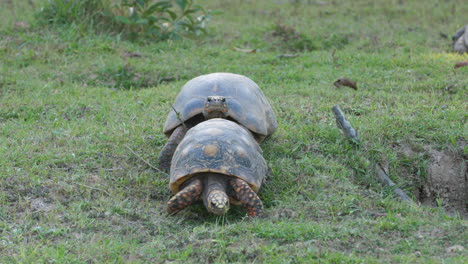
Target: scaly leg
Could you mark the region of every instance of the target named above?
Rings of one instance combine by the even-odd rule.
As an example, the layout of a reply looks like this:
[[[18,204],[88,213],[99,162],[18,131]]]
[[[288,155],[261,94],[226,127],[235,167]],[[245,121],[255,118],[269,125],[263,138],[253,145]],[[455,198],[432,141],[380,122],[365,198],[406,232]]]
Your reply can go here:
[[[251,188],[246,182],[240,179],[236,178],[230,180],[230,185],[232,186],[236,199],[240,201],[242,205],[247,211],[250,218],[260,217],[264,217],[263,208],[263,204],[258,196]]]
[[[165,145],[161,151],[158,160],[159,158],[159,167],[162,171],[169,172],[173,155],[177,147],[184,137],[187,131],[187,130],[184,125],[181,125],[175,129],[169,138],[167,143]]]
[[[167,211],[171,214],[175,214],[183,209],[199,200],[201,195],[203,191],[203,187],[202,183],[200,179],[194,179],[167,202]]]

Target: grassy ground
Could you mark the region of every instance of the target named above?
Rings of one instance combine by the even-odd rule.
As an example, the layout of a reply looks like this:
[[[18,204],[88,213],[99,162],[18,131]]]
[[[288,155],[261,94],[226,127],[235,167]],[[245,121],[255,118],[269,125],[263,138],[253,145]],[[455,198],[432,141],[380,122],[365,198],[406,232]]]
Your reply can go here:
[[[369,160],[388,164],[390,177],[416,200],[427,176],[428,156],[423,154],[411,159],[402,157],[397,149],[406,144],[421,149],[451,150],[466,156],[468,67],[453,69],[455,62],[468,60],[468,56],[450,53],[450,35],[467,22],[468,6],[461,1],[291,1],[205,0],[197,3],[225,12],[213,18],[209,25],[210,35],[199,40],[172,41],[142,45],[92,33],[77,26],[58,29],[37,26],[33,15],[42,5],[36,1],[1,1],[0,50],[0,263],[90,263],[129,262],[216,263],[245,262],[289,263],[463,263],[468,258],[468,222],[459,214],[446,214],[442,200],[437,208],[410,206],[399,202],[389,189],[382,188],[374,179]],[[267,181],[260,192],[268,218],[254,221],[246,219],[244,210],[233,208],[226,217],[211,217],[200,204],[172,217],[165,215],[165,203],[171,195],[167,176],[152,170],[142,159],[156,165],[159,152],[166,140],[161,130],[167,113],[181,86],[196,75],[220,71],[244,74],[258,83],[272,103],[280,123],[278,131],[262,145],[270,169]],[[336,126],[330,107],[339,103],[364,140],[359,148],[345,140]],[[345,76],[358,81],[359,90],[337,89],[331,84],[338,78]],[[30,28],[14,27],[16,21],[28,21]],[[233,47],[258,50],[254,53],[237,52]],[[282,54],[297,54],[294,58],[278,58]],[[143,57],[128,57],[137,51]]]

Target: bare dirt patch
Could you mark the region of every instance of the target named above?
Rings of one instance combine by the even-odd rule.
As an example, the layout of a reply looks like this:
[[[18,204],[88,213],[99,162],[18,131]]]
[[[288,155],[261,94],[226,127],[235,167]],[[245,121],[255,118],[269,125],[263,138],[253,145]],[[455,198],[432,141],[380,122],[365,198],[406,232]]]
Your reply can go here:
[[[40,198],[30,199],[30,207],[33,212],[48,212],[54,207],[49,203],[47,203],[44,199]]]
[[[450,213],[455,213],[457,212],[465,218],[468,218],[468,181],[467,160],[465,155],[463,155],[463,149],[467,142],[459,142],[460,148],[454,149],[453,147],[445,150],[438,150],[431,146],[415,147],[408,144],[400,145],[397,150],[400,155],[409,160],[416,160],[423,156],[427,163],[424,169],[425,179],[421,179],[418,188],[419,193],[415,193],[422,205],[433,206],[442,206]],[[411,169],[406,168],[402,169],[402,173],[409,173]]]

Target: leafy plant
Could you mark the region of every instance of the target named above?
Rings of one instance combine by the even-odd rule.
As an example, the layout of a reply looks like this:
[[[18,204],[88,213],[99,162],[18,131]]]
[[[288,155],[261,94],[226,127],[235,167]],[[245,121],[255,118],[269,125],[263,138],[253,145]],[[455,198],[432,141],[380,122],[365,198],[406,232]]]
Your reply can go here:
[[[144,0],[123,0],[116,4],[109,0],[86,0],[82,1],[74,0],[49,0],[46,5],[37,16],[42,22],[60,25],[67,25],[76,24],[88,26],[99,32],[107,32],[115,34],[120,34],[125,37],[134,40],[141,38],[163,40],[199,36],[206,32],[206,24],[215,12],[205,10],[202,6],[194,4],[194,0],[168,0],[164,1]]]
[[[176,39],[182,36],[198,36],[206,32],[205,27],[212,13],[208,12],[200,5],[194,5],[192,0],[175,0],[178,9],[174,9],[173,1],[161,1],[155,2],[148,0],[134,0],[132,1],[124,0],[121,6],[126,7],[131,11],[128,16],[122,15],[116,16],[115,19],[124,25],[123,33],[127,34],[133,39],[141,36],[150,37],[155,36],[160,39]],[[195,17],[193,16],[201,11],[202,15]]]

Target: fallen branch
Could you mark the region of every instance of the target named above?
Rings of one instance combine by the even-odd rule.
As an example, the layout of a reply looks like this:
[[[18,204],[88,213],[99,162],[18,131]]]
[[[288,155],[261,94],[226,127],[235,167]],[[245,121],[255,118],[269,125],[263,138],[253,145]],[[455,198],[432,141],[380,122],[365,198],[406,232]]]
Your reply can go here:
[[[332,109],[333,112],[335,116],[337,125],[343,132],[345,136],[354,140],[359,143],[359,139],[358,134],[355,129],[351,126],[350,122],[346,119],[342,111],[338,105],[335,105]]]
[[[397,187],[395,183],[391,180],[381,166],[377,163],[375,167],[376,176],[380,182],[384,185],[388,187],[393,188],[394,193],[402,200],[410,204],[414,204],[414,202],[404,191]],[[358,134],[347,119],[345,117],[339,106],[335,105],[332,109],[335,116],[337,125],[343,132],[346,137],[350,138],[355,141],[359,142]]]
[[[413,203],[413,200],[403,191],[398,187],[396,187],[396,184],[389,178],[387,174],[383,169],[380,164],[376,164],[375,168],[377,177],[382,184],[387,186],[391,188],[393,188],[394,193],[402,200],[409,203]]]

